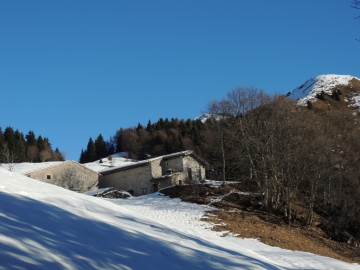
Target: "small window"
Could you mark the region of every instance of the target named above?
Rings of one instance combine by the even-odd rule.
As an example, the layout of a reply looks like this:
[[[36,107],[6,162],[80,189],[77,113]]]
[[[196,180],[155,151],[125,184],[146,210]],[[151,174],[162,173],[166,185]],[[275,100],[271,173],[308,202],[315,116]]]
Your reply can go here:
[[[47,179],[51,179],[51,175],[47,175]]]
[[[179,180],[179,185],[182,185],[182,180]]]

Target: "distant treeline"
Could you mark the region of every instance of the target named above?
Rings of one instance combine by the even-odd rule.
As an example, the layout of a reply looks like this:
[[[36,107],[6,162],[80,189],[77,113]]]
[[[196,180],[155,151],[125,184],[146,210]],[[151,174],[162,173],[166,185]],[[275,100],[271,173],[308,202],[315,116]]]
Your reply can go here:
[[[24,136],[18,129],[14,131],[12,127],[6,127],[4,131],[0,128],[0,161],[3,163],[33,162],[56,161],[63,161],[65,157],[63,152],[62,154],[57,147],[54,151],[48,138],[40,136],[36,137],[33,131],[29,131],[27,135]]]
[[[139,124],[135,127],[126,129],[120,128],[112,138],[105,142],[101,134],[94,140],[90,137],[86,149],[81,151],[80,160],[81,163],[91,162],[110,155],[116,152],[127,152],[129,157],[133,159],[139,160],[172,153],[185,150],[195,150],[200,156],[203,151],[205,140],[203,134],[205,126],[200,120],[193,121],[189,119],[185,121],[172,118],[171,120],[161,118],[155,123],[148,122],[146,128]]]

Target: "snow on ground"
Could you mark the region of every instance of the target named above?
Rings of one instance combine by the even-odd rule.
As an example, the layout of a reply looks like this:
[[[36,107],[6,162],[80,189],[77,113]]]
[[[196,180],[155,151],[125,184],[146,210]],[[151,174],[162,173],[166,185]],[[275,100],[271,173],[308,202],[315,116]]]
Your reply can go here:
[[[320,91],[324,91],[324,93],[331,95],[331,90],[337,85],[348,85],[352,79],[359,79],[355,77],[348,75],[339,75],[330,74],[326,75],[320,75],[312,78],[306,81],[305,83],[288,94],[288,96],[298,101],[298,105],[306,105],[306,103],[309,99],[312,102],[316,100],[316,96],[322,92]]]
[[[254,239],[241,239],[233,237],[220,237],[218,233],[209,230],[209,224],[199,220],[209,206],[203,206],[182,202],[178,199],[172,199],[155,194],[127,199],[102,199],[74,192],[26,177],[18,173],[11,172],[0,168],[0,269],[360,269],[359,264],[351,264],[324,257],[302,252],[295,252],[265,245]]]

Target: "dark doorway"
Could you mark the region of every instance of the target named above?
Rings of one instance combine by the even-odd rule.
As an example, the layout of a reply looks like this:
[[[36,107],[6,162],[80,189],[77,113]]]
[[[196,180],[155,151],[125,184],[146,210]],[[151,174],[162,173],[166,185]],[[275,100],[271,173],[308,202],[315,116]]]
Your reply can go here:
[[[193,180],[192,177],[192,169],[190,168],[188,168],[188,178],[191,182]]]

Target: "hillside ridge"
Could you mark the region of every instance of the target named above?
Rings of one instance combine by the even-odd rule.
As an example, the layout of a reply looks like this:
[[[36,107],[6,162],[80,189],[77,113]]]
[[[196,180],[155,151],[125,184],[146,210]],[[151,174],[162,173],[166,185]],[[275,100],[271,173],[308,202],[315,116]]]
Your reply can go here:
[[[347,107],[358,110],[360,107],[360,79],[354,76],[350,75],[324,74],[326,75],[319,75],[309,79],[301,85],[292,91],[285,95],[297,101],[298,105],[306,106],[309,102],[313,103],[319,100],[319,96],[320,96],[322,92],[333,99],[334,91],[344,95],[341,101],[348,102]]]

